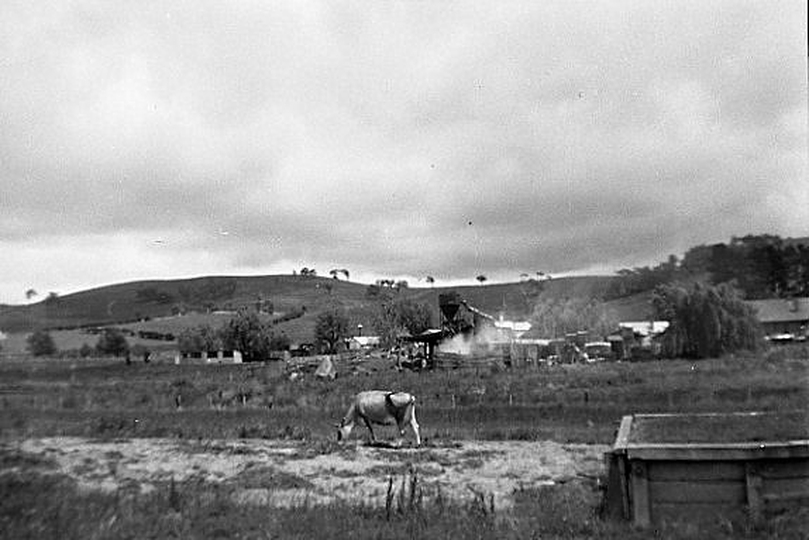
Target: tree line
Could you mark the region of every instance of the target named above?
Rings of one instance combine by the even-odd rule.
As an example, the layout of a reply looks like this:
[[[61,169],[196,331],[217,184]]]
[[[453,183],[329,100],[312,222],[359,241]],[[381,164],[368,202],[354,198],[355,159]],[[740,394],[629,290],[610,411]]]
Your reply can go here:
[[[651,267],[647,266],[621,270],[606,295],[606,299],[613,299],[651,290],[660,285],[682,282],[705,281],[714,286],[726,284],[736,288],[744,299],[789,298],[809,296],[809,240],[786,240],[774,235],[749,235],[741,237],[733,237],[729,243],[696,246],[689,249],[680,260],[676,255],[670,255],[667,261]]]

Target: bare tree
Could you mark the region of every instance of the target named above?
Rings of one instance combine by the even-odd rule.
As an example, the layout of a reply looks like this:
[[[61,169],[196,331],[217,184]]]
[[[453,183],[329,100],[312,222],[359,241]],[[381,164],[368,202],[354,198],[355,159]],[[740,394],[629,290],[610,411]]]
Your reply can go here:
[[[33,297],[38,295],[37,291],[32,288],[28,288],[30,289],[26,290],[25,295],[27,300],[31,300]]]

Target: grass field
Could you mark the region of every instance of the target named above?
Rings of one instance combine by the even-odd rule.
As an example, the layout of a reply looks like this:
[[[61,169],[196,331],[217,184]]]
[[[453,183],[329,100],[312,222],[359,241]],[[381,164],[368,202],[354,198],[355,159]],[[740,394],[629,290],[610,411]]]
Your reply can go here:
[[[740,357],[696,362],[676,361],[560,366],[514,370],[493,369],[414,373],[382,368],[352,377],[350,366],[338,365],[339,377],[331,382],[308,377],[291,382],[277,365],[221,365],[125,364],[120,360],[30,360],[0,363],[0,439],[5,442],[0,479],[0,527],[8,538],[39,537],[87,538],[92,537],[299,537],[417,538],[431,536],[459,538],[647,538],[650,533],[597,518],[599,496],[592,479],[571,481],[550,486],[529,485],[512,493],[513,507],[491,507],[487,492],[451,499],[429,491],[406,492],[406,475],[396,476],[397,497],[315,504],[302,502],[293,508],[243,505],[227,493],[233,486],[215,483],[169,482],[148,493],[121,491],[101,493],[80,488],[76,481],[52,470],[52,463],[15,449],[15,442],[53,436],[75,436],[99,440],[163,439],[176,440],[288,440],[308,454],[328,456],[344,451],[332,442],[334,428],[354,391],[373,388],[407,389],[418,396],[418,415],[426,448],[417,452],[420,467],[448,466],[429,457],[434,449],[477,441],[554,441],[558,443],[611,444],[622,415],[635,413],[758,411],[806,413],[809,402],[809,362],[780,353],[764,357]],[[737,523],[717,523],[710,530],[682,523],[657,532],[663,537],[759,538],[803,538],[804,513],[778,515],[761,530]],[[365,438],[365,431],[359,428],[352,438]],[[377,435],[393,437],[389,427]]]

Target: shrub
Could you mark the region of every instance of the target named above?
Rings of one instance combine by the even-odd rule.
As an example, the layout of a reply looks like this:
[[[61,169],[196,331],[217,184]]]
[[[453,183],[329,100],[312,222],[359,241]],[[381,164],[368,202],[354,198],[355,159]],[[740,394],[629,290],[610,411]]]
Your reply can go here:
[[[57,348],[50,334],[44,330],[37,330],[27,337],[27,345],[31,354],[35,356],[49,356],[53,355],[57,352]]]
[[[96,345],[96,349],[99,354],[106,355],[121,356],[127,353],[129,349],[129,345],[125,337],[121,331],[115,328],[106,328],[102,333]]]

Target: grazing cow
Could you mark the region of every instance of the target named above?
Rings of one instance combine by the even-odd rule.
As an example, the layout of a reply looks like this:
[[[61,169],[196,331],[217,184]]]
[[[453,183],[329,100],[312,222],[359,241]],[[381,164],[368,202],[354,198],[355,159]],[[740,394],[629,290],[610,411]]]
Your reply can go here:
[[[415,397],[409,393],[384,391],[365,391],[357,394],[353,399],[345,416],[337,427],[337,436],[338,442],[348,437],[355,424],[362,420],[370,432],[372,442],[376,441],[371,424],[389,425],[395,423],[399,430],[400,435],[404,436],[405,425],[409,423],[416,438],[417,446],[421,445],[420,433],[415,413]]]

